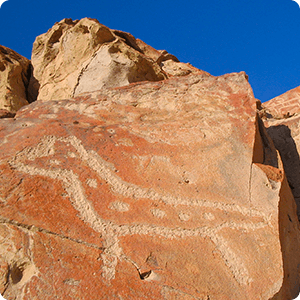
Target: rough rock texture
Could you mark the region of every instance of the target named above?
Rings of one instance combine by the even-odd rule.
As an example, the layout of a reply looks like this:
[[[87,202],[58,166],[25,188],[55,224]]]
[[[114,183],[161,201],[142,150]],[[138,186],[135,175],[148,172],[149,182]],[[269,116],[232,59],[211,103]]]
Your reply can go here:
[[[300,118],[299,114],[300,110],[300,88],[297,87],[269,101],[265,102],[261,108],[260,113],[263,115],[268,134],[272,139],[276,148],[280,153],[287,178],[286,187],[291,189],[294,198],[297,206],[298,219],[300,219],[300,161],[299,157],[300,145]],[[289,229],[282,227],[284,234],[289,234]],[[290,264],[297,264],[292,258],[288,260]],[[290,245],[294,244],[294,238],[291,238]]]
[[[286,300],[298,295],[300,284],[300,228],[296,212],[300,216],[300,164],[298,151],[300,147],[299,87],[260,106],[258,115],[255,106],[260,103],[254,97],[244,72],[215,77],[188,64],[181,63],[165,50],[159,51],[128,33],[110,29],[93,19],[86,18],[79,21],[64,19],[35,40],[32,54],[33,76],[30,62],[9,49],[0,46],[0,94],[10,107],[0,106],[0,292],[7,299],[179,299],[188,300],[259,299]],[[21,106],[36,99],[40,100],[24,107],[14,114]]]
[[[163,81],[134,83],[125,87],[104,89],[67,100],[37,101],[20,110],[14,119],[0,120],[0,292],[7,299],[198,299],[290,299],[298,293],[300,254],[299,226],[294,200],[286,180],[281,160],[256,113],[256,102],[244,73],[226,75],[217,77],[201,73],[167,79]],[[56,27],[70,25],[65,21]]]
[[[266,102],[263,105],[269,113],[271,118],[272,117],[277,119],[286,118],[287,118],[291,116],[300,112],[300,86],[290,90],[285,93]]]
[[[298,217],[300,220],[300,162],[299,158],[300,144],[300,118],[299,114],[300,110],[300,86],[283,94],[267,102],[263,103],[263,107],[261,109],[265,118],[265,125],[268,127],[267,130],[280,154],[282,159],[287,176],[288,181],[296,201],[298,210]]]
[[[67,99],[85,92],[90,92],[104,88],[124,86],[134,82],[145,81],[157,81],[165,79],[173,75],[184,75],[193,72],[201,71],[191,66],[179,63],[177,58],[165,51],[157,51],[143,42],[134,38],[131,34],[115,30],[111,30],[94,19],[85,18],[79,21],[67,19],[55,24],[48,32],[37,37],[33,45],[32,60],[35,81],[32,81],[32,85],[39,88],[37,99],[48,100]],[[165,60],[169,60],[167,64],[173,66],[161,66]]]
[[[16,114],[5,109],[0,109],[0,118],[13,118],[15,115]]]
[[[9,48],[0,45],[0,109],[4,109],[8,111],[15,112],[23,106],[28,104],[28,88],[31,72],[31,68],[30,61]]]

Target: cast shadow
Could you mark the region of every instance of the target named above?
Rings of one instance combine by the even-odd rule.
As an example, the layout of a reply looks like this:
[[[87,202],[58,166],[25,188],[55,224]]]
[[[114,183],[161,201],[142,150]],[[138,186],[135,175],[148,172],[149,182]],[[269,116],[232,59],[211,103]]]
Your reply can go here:
[[[270,299],[275,300],[289,300],[294,299],[299,295],[300,287],[300,227],[299,223],[300,201],[300,160],[295,141],[291,135],[290,129],[284,125],[277,126],[272,126],[266,129],[281,157],[286,176],[287,177],[283,179],[279,194],[279,203],[278,207],[279,217],[279,235],[281,247],[283,269],[284,275],[280,290]]]
[[[297,216],[300,221],[300,159],[296,144],[292,136],[291,135],[291,131],[288,126],[284,125],[279,125],[277,126],[272,126],[266,129],[267,132],[273,141],[275,148],[279,151],[282,161],[288,182],[294,197],[297,208]]]

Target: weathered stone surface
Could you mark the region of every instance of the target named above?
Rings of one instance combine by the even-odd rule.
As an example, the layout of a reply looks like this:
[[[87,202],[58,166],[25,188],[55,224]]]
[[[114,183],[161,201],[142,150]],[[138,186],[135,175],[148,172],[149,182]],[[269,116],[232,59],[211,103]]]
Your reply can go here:
[[[284,169],[286,174],[287,180],[284,184],[286,192],[286,197],[294,197],[297,208],[298,219],[300,219],[300,161],[299,157],[300,143],[300,118],[299,113],[300,109],[299,96],[300,91],[298,87],[283,94],[262,104],[259,113],[263,116],[265,124],[267,128],[266,130],[269,136],[271,137],[276,148],[279,152],[282,159]],[[291,235],[288,241],[287,241],[292,252],[298,250],[294,248],[298,241],[298,237]],[[282,234],[290,234],[289,226],[287,221],[286,226],[281,226],[281,230]],[[293,294],[297,294],[299,291],[299,287],[294,282]],[[286,260],[288,264],[298,264],[293,261],[294,256],[293,256]],[[290,280],[287,275],[284,280],[286,282]],[[291,216],[289,212],[283,214],[288,216]],[[292,194],[289,195],[288,190],[291,190]],[[292,287],[293,281],[288,284]],[[277,296],[280,297],[280,291]]]
[[[134,82],[145,81],[159,81],[174,75],[185,75],[192,72],[201,72],[196,68],[184,63],[178,64],[178,59],[164,50],[158,51],[141,41],[134,38],[131,34],[116,30],[111,30],[94,19],[85,19],[73,21],[67,18],[55,24],[48,32],[37,37],[33,45],[32,62],[34,69],[35,87],[39,87],[37,100],[66,99],[87,92],[95,91],[104,88],[124,86]],[[169,63],[162,64],[166,59]]]
[[[289,183],[296,201],[298,209],[298,216],[300,219],[300,162],[299,158],[300,144],[300,130],[299,126],[300,119],[299,115],[300,109],[300,88],[298,87],[268,101],[262,104],[260,108],[260,113],[263,117],[269,135],[272,139],[275,145],[276,149],[280,152]]]
[[[15,115],[15,113],[11,112],[8,110],[4,109],[0,109],[0,118],[13,118]]]
[[[30,61],[9,48],[0,45],[0,109],[4,109],[13,112],[15,112],[23,106],[28,104],[27,98],[27,94],[28,88],[31,72],[31,68]]]
[[[199,73],[199,69],[198,69],[194,67],[190,64],[186,63],[177,62],[171,59],[164,61],[161,64],[163,70],[170,76],[170,75],[175,76],[183,76],[187,75],[191,73]]]
[[[289,299],[297,293],[299,285],[299,227],[292,195],[286,181],[281,161],[261,122],[256,117],[255,100],[244,73],[232,74],[216,77],[204,73],[172,78],[163,81],[135,83],[125,87],[105,89],[92,93],[86,93],[74,99],[53,101],[37,101],[19,111],[14,119],[0,120],[0,274],[4,274],[0,283],[0,291],[8,299],[153,299],[285,299]]]
[[[269,119],[264,122],[267,127],[268,134],[272,139],[276,148],[280,153],[289,184],[295,198],[297,206],[298,213],[298,217],[300,220],[300,162],[299,158],[300,142],[300,116],[296,116],[286,119]]]
[[[291,90],[264,103],[263,102],[263,106],[266,108],[270,115],[269,117],[272,117],[277,119],[286,118],[299,113],[300,111],[300,86]]]

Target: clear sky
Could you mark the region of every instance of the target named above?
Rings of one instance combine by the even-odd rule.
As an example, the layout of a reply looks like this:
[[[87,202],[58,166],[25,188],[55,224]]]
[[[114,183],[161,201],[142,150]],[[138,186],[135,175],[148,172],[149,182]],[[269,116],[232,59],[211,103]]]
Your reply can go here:
[[[12,49],[30,59],[32,46],[36,36],[45,32],[57,22],[65,18],[80,19],[84,17],[96,18],[101,23],[111,28],[129,32],[159,50],[164,49],[178,57],[181,62],[189,62],[196,67],[217,76],[226,73],[244,71],[249,75],[249,81],[257,98],[263,101],[268,100],[300,85],[300,9],[297,3],[291,0],[188,0],[184,1],[176,0],[171,1],[167,0],[102,0],[9,0],[4,2],[0,10],[0,44]]]

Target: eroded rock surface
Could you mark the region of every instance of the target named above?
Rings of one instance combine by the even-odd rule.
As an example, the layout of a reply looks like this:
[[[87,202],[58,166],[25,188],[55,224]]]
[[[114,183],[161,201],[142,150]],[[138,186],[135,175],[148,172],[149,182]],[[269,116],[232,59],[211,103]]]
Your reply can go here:
[[[296,201],[298,209],[298,216],[300,219],[300,162],[299,158],[300,144],[300,118],[299,114],[300,110],[300,88],[298,87],[283,94],[267,102],[263,103],[262,111],[264,111],[265,121],[264,121],[269,135],[272,139],[281,156],[287,176],[288,181]]]
[[[0,109],[8,111],[14,113],[23,106],[28,104],[28,90],[29,82],[31,74],[31,68],[30,61],[9,48],[0,45]]]
[[[116,30],[111,30],[94,19],[85,18],[79,21],[67,19],[55,24],[48,32],[37,37],[33,46],[32,61],[36,83],[40,87],[37,99],[52,100],[67,99],[85,92],[89,92],[106,88],[124,86],[134,82],[145,81],[157,81],[165,79],[177,72],[181,75],[201,71],[189,65],[178,65],[178,59],[165,51],[158,51],[141,41],[134,38],[131,34]],[[172,63],[172,69],[161,64],[166,60]]]
[[[0,272],[3,276],[0,282],[0,292],[8,299],[153,299],[273,299],[289,299],[296,294],[299,286],[299,225],[292,196],[286,182],[281,160],[256,113],[256,102],[244,73],[226,75],[218,77],[198,73],[157,82],[139,82],[124,87],[104,89],[93,93],[87,93],[70,100],[37,101],[19,111],[14,119],[0,120]],[[288,260],[293,254],[292,263]]]
[[[292,195],[288,196],[289,192],[285,193],[289,198],[294,197],[297,208],[298,219],[300,219],[300,161],[299,157],[300,145],[300,118],[299,114],[300,110],[300,89],[298,87],[262,104],[260,112],[264,119],[264,123],[267,128],[267,134],[271,137],[276,148],[279,152],[282,160],[284,169],[288,180],[284,184],[286,191],[291,190]],[[288,242],[291,248],[292,252],[298,250],[292,249],[298,242],[298,237],[291,235]],[[289,227],[286,222],[286,226],[281,226],[281,231],[285,234],[289,234]],[[294,293],[297,294],[300,288],[295,284],[293,288]],[[294,255],[290,259],[286,260],[289,264],[296,264],[293,261]],[[285,275],[285,281],[290,279]],[[288,217],[290,215],[287,211]]]
[[[269,113],[271,118],[280,119],[287,118],[299,113],[300,111],[300,86],[291,90],[264,103],[263,104],[263,105],[267,110]]]

